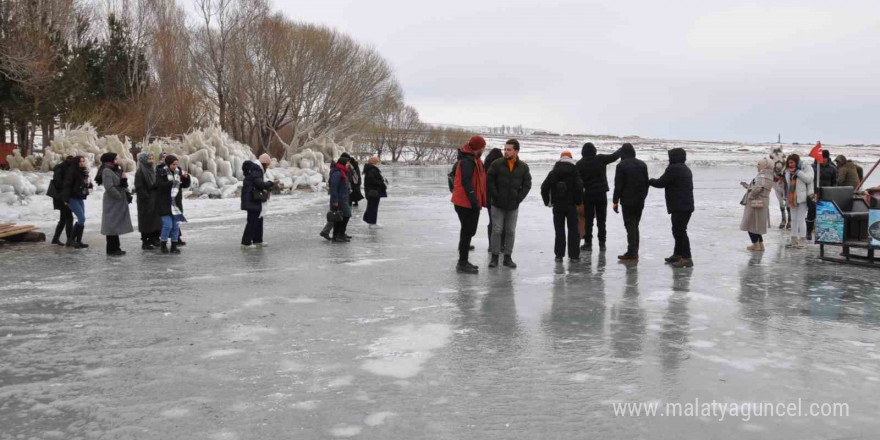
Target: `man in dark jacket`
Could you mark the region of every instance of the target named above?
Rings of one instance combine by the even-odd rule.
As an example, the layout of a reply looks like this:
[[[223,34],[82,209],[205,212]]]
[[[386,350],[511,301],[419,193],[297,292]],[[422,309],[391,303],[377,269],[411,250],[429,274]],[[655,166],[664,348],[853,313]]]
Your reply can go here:
[[[815,161],[812,165],[814,178],[813,181],[814,194],[807,199],[808,207],[808,212],[806,220],[807,234],[806,240],[812,240],[812,235],[815,225],[818,189],[820,187],[831,187],[837,185],[838,173],[837,168],[830,159],[830,151],[826,150],[822,150],[822,158],[821,162]]]
[[[579,262],[580,238],[578,223],[577,207],[582,205],[583,184],[576,165],[570,152],[565,151],[541,185],[541,193],[545,206],[552,207],[555,232],[555,243],[554,250],[557,262],[561,262],[565,254],[566,244],[566,223],[568,227],[568,249],[569,257],[572,262]]]
[[[65,203],[62,197],[67,169],[72,158],[70,155],[66,159],[53,167],[53,178],[50,184],[48,193],[53,199],[53,208],[60,211],[60,217],[55,230],[51,244],[72,246],[73,244],[71,240],[73,228],[73,213]],[[60,243],[60,234],[65,231],[66,239],[65,243]]]
[[[613,195],[613,210],[619,214],[619,204],[623,206],[623,219],[627,234],[628,247],[626,253],[617,257],[622,262],[638,262],[639,242],[639,225],[644,207],[644,203],[648,193],[649,185],[649,178],[646,164],[637,158],[634,147],[629,143],[624,143],[620,150],[622,161],[616,166],[615,185]]]
[[[506,142],[504,150],[504,158],[495,161],[487,172],[487,188],[492,209],[492,215],[493,231],[490,245],[492,255],[489,267],[497,267],[499,260],[499,253],[504,252],[504,266],[511,268],[517,268],[511,256],[515,240],[515,232],[519,205],[525,199],[531,188],[531,177],[528,165],[518,158],[520,147],[519,142],[515,139],[511,139]],[[505,232],[504,245],[502,249],[501,239],[502,231]]]
[[[664,173],[659,179],[649,179],[649,185],[658,188],[665,188],[665,195],[667,210],[671,216],[672,232],[675,242],[675,247],[672,256],[666,258],[666,262],[677,267],[692,267],[693,263],[687,230],[687,226],[694,211],[693,178],[691,170],[686,164],[686,151],[680,148],[676,148],[669,151],[669,164]]]
[[[620,159],[620,149],[611,154],[598,154],[595,145],[588,142],[583,145],[582,152],[582,158],[576,163],[584,187],[583,220],[584,224],[582,234],[584,241],[582,249],[588,252],[592,252],[592,237],[593,221],[595,217],[598,233],[598,237],[600,251],[606,251],[607,193],[609,189],[607,179],[606,166]]]

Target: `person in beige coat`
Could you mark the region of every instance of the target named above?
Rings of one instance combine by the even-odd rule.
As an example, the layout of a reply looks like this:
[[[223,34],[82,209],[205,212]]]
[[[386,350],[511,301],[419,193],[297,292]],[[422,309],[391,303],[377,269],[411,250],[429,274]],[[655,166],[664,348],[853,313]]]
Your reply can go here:
[[[763,158],[757,162],[758,175],[748,184],[741,182],[742,186],[748,190],[743,200],[744,212],[740,227],[742,231],[748,231],[752,244],[746,248],[751,251],[765,251],[763,236],[767,231],[770,220],[769,201],[774,185],[774,162],[768,158]]]

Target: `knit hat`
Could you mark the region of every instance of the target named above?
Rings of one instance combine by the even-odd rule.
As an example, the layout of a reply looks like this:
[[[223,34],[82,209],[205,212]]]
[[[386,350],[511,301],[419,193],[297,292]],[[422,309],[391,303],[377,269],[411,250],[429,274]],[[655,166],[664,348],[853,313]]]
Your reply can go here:
[[[271,158],[268,154],[264,153],[259,156],[259,162],[264,165],[268,166],[271,162]]]
[[[164,161],[167,166],[169,166],[179,159],[175,156],[170,154],[165,157]]]
[[[571,152],[567,151],[563,151],[560,156],[561,157],[566,157],[571,158],[573,157]]]
[[[477,135],[470,138],[467,144],[472,150],[476,151],[484,149],[486,147],[486,143],[485,139],[481,136]]]
[[[108,152],[103,154],[102,154],[100,158],[101,163],[105,163],[112,162],[117,158],[117,153]]]

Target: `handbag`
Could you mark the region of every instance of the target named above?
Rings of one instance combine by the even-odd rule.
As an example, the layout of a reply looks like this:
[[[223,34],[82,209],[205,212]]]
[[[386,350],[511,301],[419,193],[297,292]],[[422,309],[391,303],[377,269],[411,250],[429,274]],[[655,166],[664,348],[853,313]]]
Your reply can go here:
[[[255,201],[260,202],[267,202],[270,196],[269,190],[263,189],[254,189],[252,192],[252,196]]]
[[[335,223],[340,222],[343,220],[343,214],[341,210],[335,209],[337,210],[330,210],[327,214],[327,222],[331,223]]]

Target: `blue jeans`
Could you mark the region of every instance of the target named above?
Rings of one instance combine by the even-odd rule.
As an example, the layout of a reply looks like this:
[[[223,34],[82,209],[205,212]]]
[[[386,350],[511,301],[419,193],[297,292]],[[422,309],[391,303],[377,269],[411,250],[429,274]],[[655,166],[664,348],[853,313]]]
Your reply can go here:
[[[77,220],[76,225],[84,225],[86,220],[85,213],[84,201],[81,199],[73,198],[69,199],[68,206],[72,213],[76,216]]]
[[[172,242],[178,242],[179,238],[179,222],[177,218],[172,215],[161,216],[162,225],[160,241],[164,242],[171,238]]]

